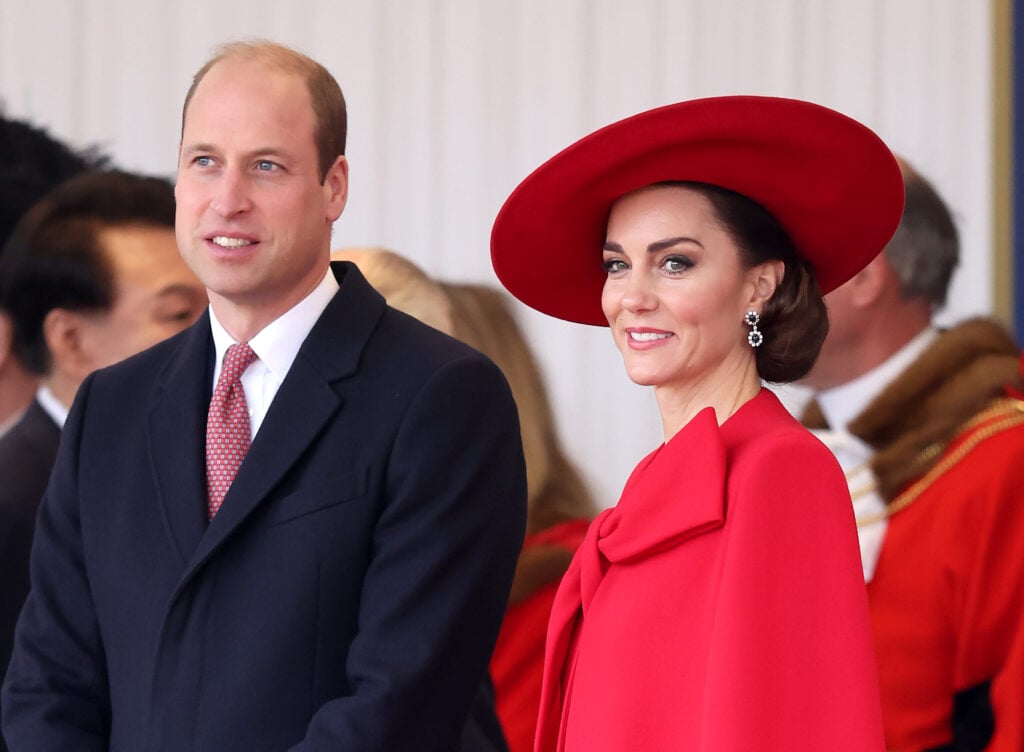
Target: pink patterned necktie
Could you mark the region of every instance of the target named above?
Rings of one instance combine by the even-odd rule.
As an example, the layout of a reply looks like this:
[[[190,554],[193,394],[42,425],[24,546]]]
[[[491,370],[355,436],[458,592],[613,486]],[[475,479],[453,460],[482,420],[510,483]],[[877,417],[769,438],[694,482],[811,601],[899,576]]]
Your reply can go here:
[[[258,357],[247,343],[231,345],[227,350],[221,372],[209,406],[206,436],[206,451],[208,502],[208,515],[211,520],[217,512],[250,446],[250,424],[247,405],[241,381],[242,374]]]

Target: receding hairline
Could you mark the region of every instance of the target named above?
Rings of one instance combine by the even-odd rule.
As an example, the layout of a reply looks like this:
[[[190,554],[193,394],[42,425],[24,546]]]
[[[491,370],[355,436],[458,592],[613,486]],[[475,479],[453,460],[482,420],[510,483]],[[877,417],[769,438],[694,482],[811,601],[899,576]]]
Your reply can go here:
[[[264,65],[269,69],[297,76],[306,83],[307,92],[312,100],[312,94],[309,90],[310,81],[315,73],[320,72],[330,75],[323,66],[311,58],[284,45],[266,40],[249,40],[223,43],[216,48],[214,54],[195,74],[184,101],[182,109],[181,132],[183,137],[186,116],[189,105],[200,83],[215,66],[223,62],[252,62]]]
[[[278,43],[261,40],[254,41],[230,42],[220,46],[215,54],[195,75],[182,109],[180,147],[183,141],[186,118],[191,101],[201,82],[209,71],[222,62],[228,61],[244,64],[248,62],[262,66],[267,71],[294,77],[303,82],[315,122],[313,136],[317,154],[319,177],[322,185],[338,157],[344,157],[347,134],[347,110],[344,95],[337,81],[325,66],[308,56]]]

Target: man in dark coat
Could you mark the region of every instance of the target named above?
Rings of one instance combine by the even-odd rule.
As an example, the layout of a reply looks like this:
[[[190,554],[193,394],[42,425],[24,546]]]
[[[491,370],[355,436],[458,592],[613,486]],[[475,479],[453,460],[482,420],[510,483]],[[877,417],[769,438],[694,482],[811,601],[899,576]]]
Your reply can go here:
[[[348,197],[344,99],[330,74],[312,60],[275,44],[230,44],[197,74],[185,104],[177,186],[177,230],[179,250],[208,289],[210,311],[184,333],[84,381],[68,420],[55,470],[41,509],[32,560],[32,590],[22,615],[4,693],[4,731],[14,752],[54,749],[169,752],[268,752],[281,750],[446,751],[456,747],[499,628],[525,524],[525,477],[515,404],[498,368],[474,350],[388,307],[352,264],[329,265],[330,232]]]

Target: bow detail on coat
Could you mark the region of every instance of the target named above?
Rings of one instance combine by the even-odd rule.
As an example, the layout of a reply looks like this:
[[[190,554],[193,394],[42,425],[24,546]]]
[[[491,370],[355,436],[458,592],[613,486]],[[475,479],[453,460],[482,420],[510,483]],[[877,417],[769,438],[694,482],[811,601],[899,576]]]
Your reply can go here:
[[[659,552],[721,525],[724,520],[724,502],[726,471],[726,456],[714,410],[707,407],[667,443],[648,456],[634,471],[626,485],[619,503],[602,522],[597,537],[600,552],[610,563],[623,563]]]
[[[561,722],[561,710],[571,692],[571,670],[574,635],[610,566],[631,563],[675,547],[724,524],[727,458],[715,411],[706,407],[672,438],[641,461],[627,481],[618,505],[603,512],[595,519],[561,583],[553,605],[547,639],[538,739],[545,743],[537,749],[551,749]]]

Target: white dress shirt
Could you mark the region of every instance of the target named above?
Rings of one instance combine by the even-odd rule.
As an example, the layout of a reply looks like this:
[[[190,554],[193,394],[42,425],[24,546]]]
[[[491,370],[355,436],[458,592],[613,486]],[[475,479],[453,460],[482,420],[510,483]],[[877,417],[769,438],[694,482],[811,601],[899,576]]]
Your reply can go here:
[[[36,394],[36,400],[58,427],[62,429],[67,419],[69,412],[69,406],[64,405],[53,393],[46,385],[38,387]]]
[[[258,357],[246,370],[241,378],[249,413],[251,438],[255,437],[279,388],[291,367],[303,342],[339,288],[338,282],[329,268],[324,278],[310,294],[255,335],[248,343]],[[216,355],[213,383],[215,389],[227,349],[236,342],[219,321],[211,305],[210,320]]]
[[[858,531],[862,562],[866,582],[870,582],[875,571],[889,521],[884,515],[887,505],[877,491],[877,483],[869,464],[874,455],[873,448],[849,432],[848,425],[931,345],[939,334],[936,328],[928,327],[882,364],[850,382],[818,393],[816,399],[829,426],[827,430],[813,431],[833,452],[846,475],[858,523]]]

